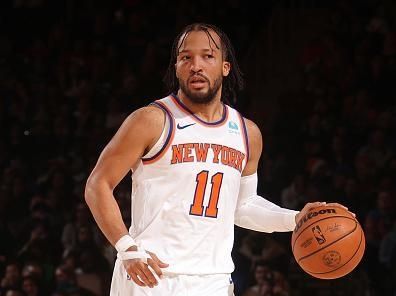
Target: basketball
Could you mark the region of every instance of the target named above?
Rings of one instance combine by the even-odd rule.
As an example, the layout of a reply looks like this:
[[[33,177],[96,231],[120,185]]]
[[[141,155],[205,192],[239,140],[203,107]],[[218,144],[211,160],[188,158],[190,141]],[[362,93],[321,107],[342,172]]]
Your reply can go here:
[[[291,238],[292,251],[296,261],[304,271],[316,278],[325,279],[335,279],[343,276],[351,272],[358,264],[361,260],[363,256],[365,248],[365,238],[364,233],[359,223],[355,217],[346,210],[340,207],[322,206],[314,208],[298,221]]]

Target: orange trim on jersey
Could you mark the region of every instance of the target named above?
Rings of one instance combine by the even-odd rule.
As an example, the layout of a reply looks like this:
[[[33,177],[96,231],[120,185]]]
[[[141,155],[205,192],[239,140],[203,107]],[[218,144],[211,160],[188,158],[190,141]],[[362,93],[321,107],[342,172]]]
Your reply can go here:
[[[184,113],[191,117],[195,121],[207,127],[218,127],[223,125],[227,122],[228,116],[229,110],[228,112],[228,108],[223,102],[223,113],[222,117],[219,121],[213,122],[207,122],[203,120],[198,117],[186,106],[173,94],[170,95],[170,96],[172,100],[179,109]]]
[[[247,131],[246,125],[244,120],[241,114],[239,113],[238,112],[239,118],[239,120],[241,124],[241,128],[243,137],[244,147],[245,145],[246,157],[246,163],[248,162],[250,153],[249,148],[249,143]]]
[[[160,150],[160,151],[153,156],[149,158],[144,159],[142,157],[142,161],[144,165],[149,164],[151,164],[159,160],[165,153],[169,148],[171,143],[174,137],[175,131],[175,122],[174,118],[172,114],[166,105],[162,102],[158,100],[154,102],[153,101],[152,105],[157,105],[157,106],[165,111],[170,120],[170,125],[167,138],[164,145]]]

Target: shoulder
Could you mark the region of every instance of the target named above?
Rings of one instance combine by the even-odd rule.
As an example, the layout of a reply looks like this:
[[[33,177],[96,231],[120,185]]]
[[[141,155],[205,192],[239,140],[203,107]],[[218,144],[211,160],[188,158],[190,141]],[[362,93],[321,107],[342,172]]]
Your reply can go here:
[[[149,124],[150,126],[154,125],[163,125],[164,120],[165,116],[165,112],[162,109],[155,105],[150,105],[138,109],[131,113],[126,119],[124,123],[127,124]]]
[[[243,117],[243,119],[245,123],[247,131],[247,135],[249,143],[249,151],[251,155],[253,152],[253,155],[258,152],[261,153],[262,147],[262,134],[259,127],[251,120],[247,119],[248,118]]]
[[[151,146],[160,136],[164,127],[165,123],[165,112],[158,107],[153,105],[149,105],[138,109],[131,113],[124,121],[115,136],[112,142],[118,143],[122,143],[125,145],[136,145],[140,143],[144,149]]]
[[[249,145],[249,157],[245,168],[243,172],[243,176],[254,174],[257,170],[259,160],[261,156],[262,150],[262,137],[261,132],[258,126],[252,121],[243,117],[246,126],[247,132],[247,136]]]
[[[165,120],[165,112],[157,106],[153,105],[149,105],[136,110],[127,117],[123,123],[121,128],[128,130],[132,130],[139,133],[140,132],[147,135],[152,134],[156,134],[161,133],[164,126]]]
[[[241,120],[242,120],[245,127],[249,144],[249,146],[254,146],[258,144],[261,146],[262,139],[262,135],[259,127],[251,120],[245,117],[243,117],[241,113],[237,110],[227,105],[228,108],[234,112],[236,112]]]
[[[259,127],[251,120],[244,117],[243,118],[243,119],[245,123],[249,139],[250,140],[262,139],[262,135]]]

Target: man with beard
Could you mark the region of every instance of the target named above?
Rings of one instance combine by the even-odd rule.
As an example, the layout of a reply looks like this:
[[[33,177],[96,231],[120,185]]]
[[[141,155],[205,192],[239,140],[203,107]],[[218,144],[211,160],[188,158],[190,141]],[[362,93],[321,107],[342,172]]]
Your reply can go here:
[[[103,151],[87,182],[85,198],[100,228],[118,252],[112,279],[111,295],[233,295],[233,285],[230,275],[234,268],[231,256],[234,234],[234,224],[257,231],[268,232],[293,230],[300,215],[304,216],[309,209],[324,204],[319,202],[308,204],[299,212],[281,208],[257,195],[257,169],[262,147],[261,133],[254,123],[244,118],[226,103],[234,100],[236,89],[242,87],[243,81],[232,46],[227,36],[218,28],[212,25],[197,23],[188,26],[177,36],[172,48],[170,64],[165,79],[171,92],[168,96],[134,112],[127,118],[113,138]],[[131,225],[128,233],[112,191],[129,171],[132,170],[132,202]]]

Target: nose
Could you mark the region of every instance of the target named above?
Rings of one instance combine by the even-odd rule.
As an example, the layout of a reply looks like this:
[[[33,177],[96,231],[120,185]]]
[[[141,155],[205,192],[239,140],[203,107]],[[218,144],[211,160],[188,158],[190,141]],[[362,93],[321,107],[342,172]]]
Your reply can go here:
[[[190,68],[191,72],[196,73],[197,73],[201,71],[202,71],[202,66],[201,61],[199,57],[195,56],[196,57],[192,57],[191,61],[191,65]]]

